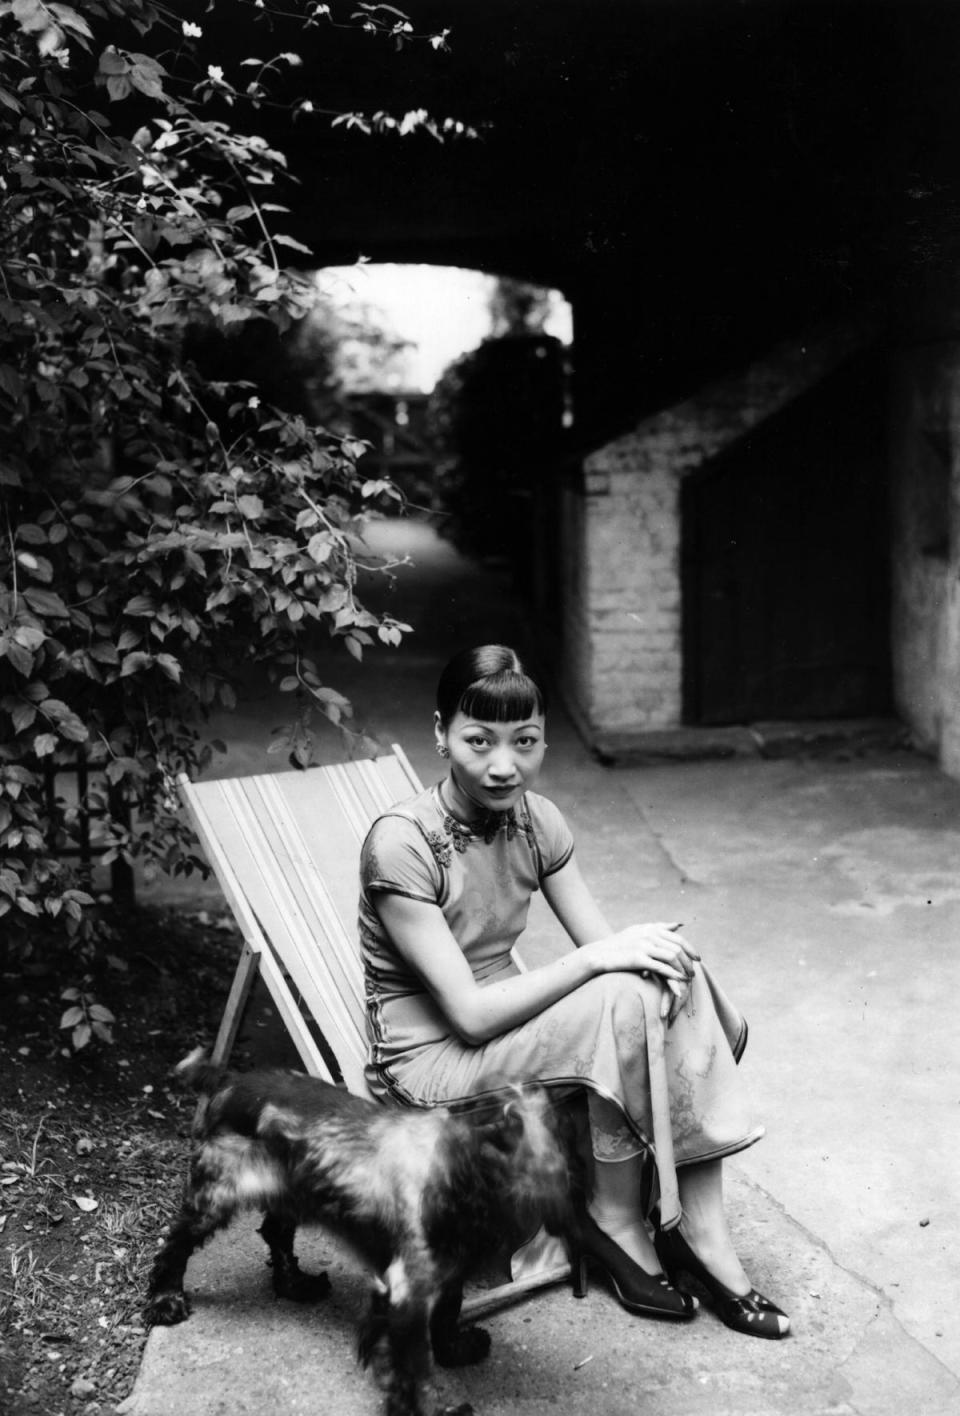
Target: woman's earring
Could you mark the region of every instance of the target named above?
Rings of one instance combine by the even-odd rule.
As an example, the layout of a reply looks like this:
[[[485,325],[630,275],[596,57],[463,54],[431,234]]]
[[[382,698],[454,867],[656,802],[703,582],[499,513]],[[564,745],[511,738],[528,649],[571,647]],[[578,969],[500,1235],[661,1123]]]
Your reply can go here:
[[[449,749],[443,744],[438,741],[435,745],[438,755],[442,758],[447,759],[450,755]]]

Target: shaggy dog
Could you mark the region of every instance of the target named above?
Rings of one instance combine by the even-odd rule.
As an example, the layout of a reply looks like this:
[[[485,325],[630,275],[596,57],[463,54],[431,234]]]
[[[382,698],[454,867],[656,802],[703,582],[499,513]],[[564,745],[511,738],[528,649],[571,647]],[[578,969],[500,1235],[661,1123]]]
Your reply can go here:
[[[518,1090],[483,1121],[443,1109],[422,1110],[381,1106],[306,1075],[276,1071],[235,1074],[208,1064],[199,1048],[176,1068],[180,1078],[209,1097],[195,1127],[196,1141],[181,1211],[153,1262],[145,1314],[148,1324],[175,1324],[189,1315],[183,1277],[192,1252],[243,1209],[260,1209],[276,1295],[300,1301],[318,1300],[330,1289],[327,1277],[302,1274],[293,1250],[297,1225],[316,1222],[338,1231],[372,1264],[376,1274],[369,1309],[359,1331],[358,1354],[366,1366],[379,1349],[386,1355],[387,1416],[420,1416],[419,1387],[428,1370],[430,1349],[439,1365],[454,1366],[480,1361],[489,1351],[489,1335],[479,1327],[459,1328],[463,1280],[470,1268],[509,1241],[518,1242],[543,1223],[553,1233],[566,1233],[570,1223],[570,1171],[553,1115],[542,1092]]]

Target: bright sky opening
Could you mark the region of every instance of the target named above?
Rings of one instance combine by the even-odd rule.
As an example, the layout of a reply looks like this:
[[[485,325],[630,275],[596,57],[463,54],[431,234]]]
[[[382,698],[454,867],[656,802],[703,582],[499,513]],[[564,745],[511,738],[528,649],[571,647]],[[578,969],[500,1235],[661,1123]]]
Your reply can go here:
[[[386,333],[410,342],[400,361],[402,372],[391,381],[403,383],[404,391],[430,392],[447,366],[463,354],[478,347],[493,332],[490,298],[497,285],[496,277],[480,271],[444,266],[363,263],[345,267],[329,267],[317,273],[317,285],[342,313],[362,311],[366,319],[375,320]],[[569,345],[573,337],[571,307],[558,290],[549,291],[549,312],[544,324],[544,331]]]

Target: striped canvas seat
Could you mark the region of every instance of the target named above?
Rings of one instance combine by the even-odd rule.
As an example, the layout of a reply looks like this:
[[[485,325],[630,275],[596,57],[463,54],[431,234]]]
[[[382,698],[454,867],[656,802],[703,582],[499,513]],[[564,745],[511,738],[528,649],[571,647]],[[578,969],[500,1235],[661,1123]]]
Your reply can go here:
[[[360,847],[369,827],[380,812],[422,788],[401,747],[394,745],[389,756],[317,768],[194,783],[181,776],[178,786],[204,851],[240,928],[244,943],[213,1052],[215,1062],[229,1060],[250,990],[259,973],[309,1074],[344,1084],[354,1094],[370,1096],[363,1073],[367,1052],[362,970],[357,931]],[[569,1268],[542,1234],[513,1261],[514,1282],[473,1296],[464,1303],[464,1314],[477,1315],[534,1288],[563,1279]]]
[[[366,1053],[362,974],[357,938],[360,845],[371,823],[386,807],[422,789],[417,777],[399,746],[389,756],[318,768],[195,783],[181,777],[179,787],[204,851],[238,923],[245,942],[214,1051],[214,1060],[225,1061],[230,1055],[249,990],[258,972],[271,994],[308,1073],[336,1081],[328,1056],[318,1045],[303,1012],[315,1022],[349,1091],[369,1096],[364,1077]]]

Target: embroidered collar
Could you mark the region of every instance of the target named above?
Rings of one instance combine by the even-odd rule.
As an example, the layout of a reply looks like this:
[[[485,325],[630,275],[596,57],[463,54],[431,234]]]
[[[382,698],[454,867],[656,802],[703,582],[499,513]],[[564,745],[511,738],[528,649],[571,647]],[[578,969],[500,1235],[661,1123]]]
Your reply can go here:
[[[436,800],[442,814],[444,831],[452,840],[455,850],[462,855],[470,839],[481,839],[489,845],[501,831],[505,832],[508,841],[512,841],[518,832],[528,833],[530,828],[524,811],[522,820],[518,815],[517,810],[512,807],[505,811],[484,810],[469,823],[462,822],[451,813],[444,801],[438,784],[435,790]]]

